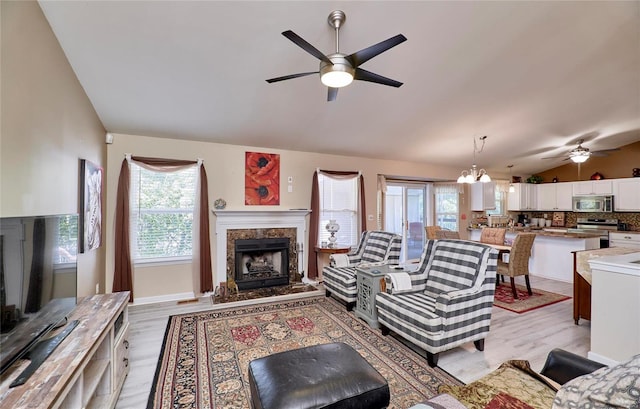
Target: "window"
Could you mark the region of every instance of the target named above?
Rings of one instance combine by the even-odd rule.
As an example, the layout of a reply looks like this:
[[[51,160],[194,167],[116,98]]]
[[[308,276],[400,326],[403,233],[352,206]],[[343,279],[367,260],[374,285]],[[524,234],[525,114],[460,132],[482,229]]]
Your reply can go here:
[[[340,178],[332,178],[331,176],[320,173],[318,175],[318,182],[320,201],[320,222],[318,230],[318,243],[327,242],[330,236],[325,227],[330,220],[335,220],[340,226],[339,230],[336,234],[337,239],[336,243],[341,247],[356,246],[359,240],[358,213],[358,175],[348,179]]]
[[[455,231],[458,231],[459,195],[459,188],[457,184],[437,184],[434,186],[435,202],[435,224],[444,229]]]
[[[193,229],[193,222],[196,186],[196,166],[178,171],[172,172],[159,172],[146,169],[131,162],[130,215],[132,259],[136,262],[151,262],[175,260],[191,260],[192,256]]]

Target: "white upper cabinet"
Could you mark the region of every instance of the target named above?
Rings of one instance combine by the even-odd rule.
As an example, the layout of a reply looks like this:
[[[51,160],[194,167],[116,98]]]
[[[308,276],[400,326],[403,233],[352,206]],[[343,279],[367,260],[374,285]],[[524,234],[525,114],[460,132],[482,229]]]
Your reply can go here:
[[[507,207],[509,211],[536,210],[537,206],[537,189],[540,185],[524,183],[515,183],[511,185],[514,187],[514,192],[508,192],[508,200]]]
[[[471,211],[481,211],[489,209],[495,209],[495,188],[496,184],[492,181],[487,183],[477,182],[470,185],[471,199]]]
[[[541,184],[537,186],[537,210],[558,210],[569,211],[572,209],[573,183],[569,182],[563,183],[553,183]]]
[[[613,179],[614,210],[618,211],[640,211],[640,178],[626,178],[624,179]]]
[[[573,182],[573,195],[609,195],[613,193],[612,180],[591,180],[585,181]]]

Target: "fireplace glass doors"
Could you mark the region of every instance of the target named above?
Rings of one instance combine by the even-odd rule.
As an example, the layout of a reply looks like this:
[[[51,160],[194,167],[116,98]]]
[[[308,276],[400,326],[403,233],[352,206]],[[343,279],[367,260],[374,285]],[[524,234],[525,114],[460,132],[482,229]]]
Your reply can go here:
[[[259,239],[239,239],[235,241],[235,279],[239,290],[252,289],[265,287],[280,286],[289,284],[289,238],[263,238]]]

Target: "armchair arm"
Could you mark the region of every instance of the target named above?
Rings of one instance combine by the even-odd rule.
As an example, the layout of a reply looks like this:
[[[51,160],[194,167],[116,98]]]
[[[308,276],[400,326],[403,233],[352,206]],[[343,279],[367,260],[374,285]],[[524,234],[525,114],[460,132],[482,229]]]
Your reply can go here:
[[[560,384],[563,384],[579,376],[587,374],[605,366],[602,364],[564,350],[556,348],[551,351],[548,355],[545,363],[540,373]]]
[[[384,265],[389,264],[385,261],[382,261],[378,262],[366,262],[356,263],[355,267],[360,267],[364,268],[375,267]]]
[[[444,317],[450,316],[447,314],[454,309],[456,304],[469,301],[470,300],[478,300],[477,294],[481,292],[482,289],[475,286],[439,294],[438,294],[435,307],[438,314]]]
[[[411,279],[411,289],[407,290],[401,290],[399,291],[394,288],[391,279],[385,276],[386,292],[390,294],[398,294],[412,292],[420,292],[424,291],[426,281],[426,277],[425,273],[419,270],[413,271],[407,271],[407,273]]]

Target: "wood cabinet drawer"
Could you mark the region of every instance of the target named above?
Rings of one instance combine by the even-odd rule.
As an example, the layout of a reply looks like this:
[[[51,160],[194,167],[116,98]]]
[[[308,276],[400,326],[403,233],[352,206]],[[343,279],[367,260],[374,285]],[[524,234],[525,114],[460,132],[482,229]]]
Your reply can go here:
[[[122,380],[124,376],[128,373],[129,369],[129,324],[125,323],[121,332],[121,336],[117,339],[116,339],[114,359],[114,368],[115,384],[118,385]]]

